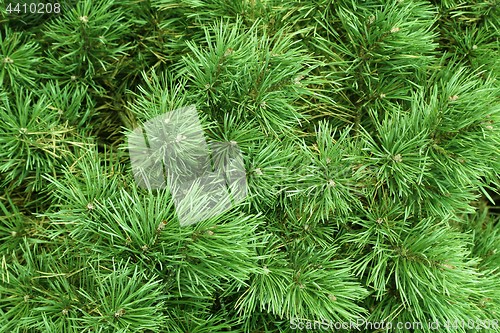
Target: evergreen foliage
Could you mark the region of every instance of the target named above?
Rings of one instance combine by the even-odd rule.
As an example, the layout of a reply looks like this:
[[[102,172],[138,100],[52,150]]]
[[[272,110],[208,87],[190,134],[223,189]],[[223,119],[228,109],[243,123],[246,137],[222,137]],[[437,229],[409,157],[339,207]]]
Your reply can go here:
[[[204,0],[84,0],[64,2],[59,13],[45,14],[21,13],[23,1],[0,0],[0,332],[293,332],[312,323],[392,323],[391,332],[447,332],[500,331],[500,241],[499,216],[500,128],[498,44],[500,11],[496,1],[366,0],[292,0]],[[142,188],[133,176],[127,137],[151,119],[191,105],[196,108],[205,136],[210,142],[226,142],[242,151],[248,189],[245,199],[229,209],[190,226],[181,226],[172,188]],[[165,151],[184,163],[173,168],[181,175],[195,161],[159,131],[149,138],[160,146],[146,163],[168,164]],[[197,132],[194,125],[183,121],[175,135]],[[412,328],[395,326],[406,322],[423,324]],[[358,331],[373,332],[376,328],[362,325]],[[439,323],[439,330],[431,329],[428,323]]]

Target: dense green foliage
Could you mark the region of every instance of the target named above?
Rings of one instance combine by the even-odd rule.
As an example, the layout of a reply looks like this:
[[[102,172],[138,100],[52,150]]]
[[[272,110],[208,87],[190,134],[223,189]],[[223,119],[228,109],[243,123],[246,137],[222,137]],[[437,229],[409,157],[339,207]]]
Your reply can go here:
[[[424,327],[389,331],[430,332],[429,322],[440,323],[439,332],[469,332],[472,323],[500,332],[500,236],[498,208],[500,183],[499,28],[500,9],[494,0],[442,1],[406,0],[293,0],[98,0],[64,1],[60,14],[33,14],[11,11],[16,1],[0,1],[0,332],[295,332],[294,322],[421,322]],[[190,226],[181,227],[170,189],[143,189],[134,180],[127,148],[127,135],[152,118],[188,105],[196,105],[207,139],[236,143],[243,153],[249,196],[230,210]],[[362,326],[360,331],[376,331]]]

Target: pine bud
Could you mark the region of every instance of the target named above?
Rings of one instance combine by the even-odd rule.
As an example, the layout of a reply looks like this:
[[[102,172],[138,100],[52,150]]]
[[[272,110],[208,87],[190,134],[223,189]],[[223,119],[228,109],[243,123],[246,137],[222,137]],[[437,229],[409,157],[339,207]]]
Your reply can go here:
[[[456,267],[452,265],[445,263],[441,265],[443,267],[452,270],[450,269],[455,269]]]
[[[294,80],[293,80],[295,85],[299,85],[300,86],[302,85],[301,81],[304,77],[303,76],[299,76],[299,77],[294,78]]]
[[[157,228],[157,232],[161,232],[165,227],[167,223],[166,221],[161,221]]]
[[[126,312],[125,310],[121,308],[120,310],[119,308],[119,310],[115,312],[114,316],[116,317],[114,318],[119,318],[123,316]]]
[[[6,64],[10,64],[14,63],[14,60],[9,57],[5,57],[3,60],[4,63]]]
[[[228,48],[225,52],[224,55],[225,57],[229,56],[233,53],[233,49],[232,48]]]
[[[88,23],[88,17],[86,16],[81,16],[80,15],[79,20],[84,23]]]
[[[396,154],[393,158],[394,161],[398,163],[402,162],[403,159],[402,158],[401,154]]]
[[[492,301],[492,300],[493,299],[485,297],[487,298],[482,298],[479,302],[478,306],[482,308],[486,307],[486,304]]]
[[[178,134],[175,141],[178,143],[186,139],[186,136],[182,135],[183,134]]]

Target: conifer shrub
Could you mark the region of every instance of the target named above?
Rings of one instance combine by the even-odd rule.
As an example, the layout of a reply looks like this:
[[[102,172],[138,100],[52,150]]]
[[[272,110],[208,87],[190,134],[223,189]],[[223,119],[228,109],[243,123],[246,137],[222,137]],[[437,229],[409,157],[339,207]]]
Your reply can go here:
[[[0,332],[293,332],[297,331],[394,332],[500,332],[500,241],[498,201],[500,161],[498,36],[500,11],[495,1],[365,0],[316,1],[240,0],[112,0],[47,1],[32,7],[28,1],[0,1]],[[214,197],[205,185],[222,185],[228,198]],[[193,178],[192,173],[207,170],[213,178]],[[171,185],[182,179],[185,187]]]

